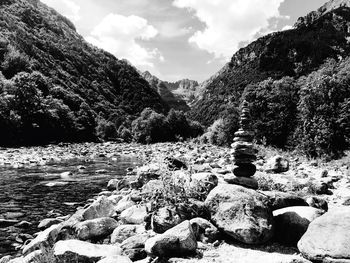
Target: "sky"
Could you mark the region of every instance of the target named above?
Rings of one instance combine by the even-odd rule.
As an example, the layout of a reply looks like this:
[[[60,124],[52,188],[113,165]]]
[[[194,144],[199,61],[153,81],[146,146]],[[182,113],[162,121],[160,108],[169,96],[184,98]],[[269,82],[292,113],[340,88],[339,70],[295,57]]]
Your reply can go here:
[[[120,59],[126,59],[141,71],[148,71],[162,80],[175,81],[187,78],[201,82],[209,78],[227,63],[235,52],[259,37],[272,32],[290,29],[298,18],[305,15],[323,5],[327,0],[40,0],[70,19],[75,25],[78,32],[90,43],[111,53]]]

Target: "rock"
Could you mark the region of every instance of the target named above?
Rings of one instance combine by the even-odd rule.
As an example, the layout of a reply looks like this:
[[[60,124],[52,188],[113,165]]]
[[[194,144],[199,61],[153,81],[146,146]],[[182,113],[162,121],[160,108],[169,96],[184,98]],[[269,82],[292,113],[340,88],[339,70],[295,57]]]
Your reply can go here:
[[[289,170],[289,161],[285,158],[281,156],[278,155],[273,157],[268,160],[265,167],[265,171],[271,173],[280,173],[285,172]]]
[[[132,262],[129,257],[125,256],[115,256],[113,257],[107,257],[102,259],[97,262],[98,263],[132,263]]]
[[[219,233],[218,229],[211,223],[208,220],[201,218],[198,217],[190,220],[191,225],[196,237],[196,240],[205,243],[212,243],[218,239]]]
[[[151,226],[153,231],[157,233],[163,233],[177,225],[183,221],[184,221],[173,207],[167,206],[169,207],[163,207],[159,209],[152,215],[151,222]]]
[[[282,192],[276,191],[263,191],[262,193],[268,196],[271,209],[274,210],[281,209],[286,207],[299,206],[308,206],[308,203],[302,198],[296,195],[289,193]]]
[[[146,233],[138,234],[137,234],[128,238],[122,242],[120,246],[123,251],[125,250],[132,249],[140,248],[144,248],[145,244],[145,242],[152,236],[150,235],[152,234],[144,232]]]
[[[47,228],[53,225],[58,224],[64,221],[62,219],[52,218],[46,218],[48,219],[44,219],[39,223],[38,228],[42,230]]]
[[[147,257],[147,254],[144,248],[138,248],[134,249],[131,249],[123,250],[122,253],[123,256],[127,256],[131,261],[136,261],[144,259]]]
[[[144,222],[144,218],[148,215],[146,206],[143,206],[135,205],[129,208],[128,208],[122,212],[120,216],[120,220],[125,224],[141,224]]]
[[[28,244],[23,247],[23,253],[24,255],[33,251],[37,249],[39,249],[47,247],[51,247],[54,243],[62,227],[62,224],[56,224],[58,225],[53,225],[45,230],[41,232],[37,235],[35,239],[34,239]]]
[[[58,261],[59,262],[71,262],[73,257],[76,261],[73,262],[91,263],[95,262],[104,258],[117,257],[121,255],[121,250],[119,246],[115,245],[101,245],[93,244],[88,242],[77,240],[65,240],[63,241],[59,241],[55,244],[54,249],[54,254]]]
[[[118,225],[119,225],[117,221],[111,218],[105,217],[103,218],[98,218],[81,222],[75,225],[74,228],[76,235],[77,238],[81,240],[85,240],[94,239],[92,240],[100,239],[104,238],[111,234]]]
[[[321,209],[325,211],[328,211],[328,202],[323,199],[318,197],[312,196],[313,197],[309,197],[306,199],[306,203],[310,206],[316,208]]]
[[[160,234],[147,240],[145,244],[145,249],[147,253],[152,256],[166,257],[177,256],[184,256],[195,253],[197,247],[197,243],[196,238],[191,226],[190,222],[187,220],[180,224],[168,230],[162,234]]]
[[[137,181],[141,186],[148,182],[148,181],[157,179],[161,176],[158,173],[160,169],[159,165],[157,164],[150,164],[141,167],[137,169]]]
[[[276,210],[273,213],[275,221],[275,236],[278,241],[283,244],[290,245],[296,245],[302,236],[306,231],[310,223],[315,219],[325,213],[324,211],[316,208],[305,206],[297,206],[295,207],[289,207]]]
[[[111,236],[111,242],[112,244],[116,243],[120,243],[127,239],[128,238],[135,235],[145,233],[146,231],[145,227],[142,225],[121,225],[114,229],[114,230]]]
[[[124,196],[117,204],[115,209],[117,213],[121,213],[125,210],[137,204],[135,202],[131,200],[129,196]]]
[[[224,176],[224,179],[227,183],[232,184],[238,185],[256,190],[257,188],[258,190],[258,183],[256,179],[255,178],[247,177],[238,177],[233,174],[229,174]]]
[[[5,256],[0,259],[0,263],[8,263],[12,258],[12,256],[8,255],[9,256]]]
[[[235,185],[225,184],[220,184],[210,192],[205,202],[212,215],[212,220],[216,226],[235,239],[246,244],[257,244],[267,242],[273,235],[273,216],[268,204],[268,198],[254,190]]]
[[[23,221],[19,222],[19,223],[15,225],[15,227],[20,228],[21,228],[25,229],[30,227],[31,225],[32,227],[32,223],[31,223],[27,221]]]
[[[176,170],[187,169],[187,165],[182,161],[178,159],[171,157],[167,157],[166,156],[165,161],[167,164],[169,169],[174,170]]]
[[[304,257],[312,261],[332,263],[350,263],[350,207],[343,207],[330,210],[320,217],[311,222],[306,232],[298,243],[298,248]]]
[[[314,183],[312,187],[316,194],[320,195],[327,194],[331,194],[331,193],[328,188],[328,185],[326,183],[322,182],[318,182]]]
[[[121,190],[125,188],[129,188],[130,186],[130,181],[126,179],[112,179],[108,182],[107,189],[111,191],[116,190]]]
[[[111,217],[115,215],[117,204],[104,196],[101,196],[92,203],[89,207],[85,209],[82,215],[83,219],[85,220],[89,220],[97,218],[106,217]]]
[[[240,164],[237,164],[233,169],[234,176],[235,175],[239,177],[250,177],[254,175],[256,171],[256,166],[250,163],[244,163]]]

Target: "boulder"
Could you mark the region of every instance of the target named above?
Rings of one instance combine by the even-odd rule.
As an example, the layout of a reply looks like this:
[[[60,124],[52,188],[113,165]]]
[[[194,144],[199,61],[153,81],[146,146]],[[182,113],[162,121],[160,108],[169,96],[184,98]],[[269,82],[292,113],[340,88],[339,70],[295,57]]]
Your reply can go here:
[[[295,207],[289,207],[276,210],[273,213],[275,221],[275,236],[278,241],[283,244],[290,245],[296,245],[302,236],[306,231],[310,223],[315,219],[325,213],[324,211],[319,209],[307,206],[297,206]]]
[[[78,263],[92,263],[102,259],[103,258],[117,257],[121,255],[121,250],[119,246],[115,245],[101,245],[93,244],[88,242],[77,240],[65,240],[63,241],[59,241],[55,244],[54,249],[54,254],[58,261],[59,262],[72,262],[72,258]]]
[[[308,206],[308,203],[301,197],[291,193],[287,193],[278,191],[263,191],[262,193],[268,196],[270,204],[271,209],[274,210],[281,209],[286,207],[297,206]]]
[[[162,234],[160,234],[147,240],[145,244],[145,249],[147,253],[152,256],[166,257],[177,256],[184,256],[195,253],[197,247],[197,243],[196,238],[190,223],[188,219],[180,224],[168,230]]]
[[[151,226],[153,231],[157,233],[163,233],[168,230],[185,220],[183,219],[182,219],[174,207],[166,206],[168,207],[163,207],[159,209],[152,215],[151,222]]]
[[[47,228],[53,225],[58,224],[64,221],[62,219],[52,218],[46,218],[48,219],[44,219],[39,223],[38,228],[42,230]]]
[[[211,219],[217,227],[236,240],[248,244],[257,244],[267,242],[273,235],[273,216],[268,204],[268,198],[265,196],[251,189],[236,185],[224,184],[220,184],[210,192],[205,202],[205,203],[212,215]]]
[[[135,205],[131,207],[130,207],[122,212],[120,216],[120,220],[125,224],[141,224],[144,222],[144,218],[148,215],[146,206],[143,206]]]
[[[273,157],[268,160],[265,166],[265,170],[266,172],[275,173],[280,173],[285,172],[289,170],[289,160],[279,155]]]
[[[106,217],[111,217],[115,214],[116,210],[116,204],[107,197],[103,196],[101,196],[93,202],[90,206],[85,209],[82,215],[84,221],[85,220],[89,220],[97,218]]]
[[[116,205],[115,209],[117,213],[121,213],[125,210],[137,204],[129,198],[131,197],[129,196],[125,196],[117,203],[117,207]]]
[[[204,243],[211,243],[217,240],[219,233],[218,229],[211,223],[208,220],[198,217],[190,220],[191,225],[196,237],[197,241],[200,241]]]
[[[311,222],[307,230],[298,243],[298,248],[304,257],[312,261],[327,263],[350,263],[350,207],[343,207],[330,210],[320,217]]]
[[[81,222],[75,225],[74,228],[76,235],[76,237],[80,240],[91,240],[101,239],[106,237],[112,233],[115,228],[119,225],[117,221],[111,218],[105,217],[101,218],[98,218]]]
[[[37,249],[40,249],[44,247],[51,247],[54,243],[56,240],[59,233],[62,228],[62,224],[56,224],[39,233],[31,242],[23,247],[23,254],[25,255]]]
[[[128,238],[135,235],[145,233],[146,231],[145,227],[142,225],[121,225],[114,229],[114,230],[111,236],[111,242],[112,244],[116,243],[120,243],[127,239]]]
[[[144,248],[145,246],[145,242],[151,237],[151,233],[145,233],[141,234],[138,234],[134,236],[130,237],[122,242],[121,247],[122,251],[122,255],[128,256],[132,261],[143,259],[147,257],[147,254]]]

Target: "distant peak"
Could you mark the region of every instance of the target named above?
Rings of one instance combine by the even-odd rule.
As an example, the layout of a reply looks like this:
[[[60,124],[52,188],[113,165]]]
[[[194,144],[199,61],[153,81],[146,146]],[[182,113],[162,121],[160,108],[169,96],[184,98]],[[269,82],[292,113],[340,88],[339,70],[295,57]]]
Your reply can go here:
[[[350,8],[350,0],[331,0],[327,2],[322,6],[315,11],[313,11],[308,14],[304,17],[300,17],[297,21],[295,25],[295,27],[306,25],[306,26],[310,24],[318,19],[324,15],[335,10],[339,8],[344,7]]]
[[[326,3],[321,7],[317,10],[320,12],[322,12],[322,14],[324,14],[329,12],[340,7],[350,7],[350,0],[331,0]]]

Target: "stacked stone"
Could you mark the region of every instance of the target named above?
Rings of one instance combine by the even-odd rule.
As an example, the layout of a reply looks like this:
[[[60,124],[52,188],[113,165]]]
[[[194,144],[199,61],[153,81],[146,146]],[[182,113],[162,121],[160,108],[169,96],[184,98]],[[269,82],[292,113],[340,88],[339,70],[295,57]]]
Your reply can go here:
[[[235,166],[233,170],[234,175],[238,177],[244,177],[248,178],[253,176],[256,171],[256,167],[253,163],[256,159],[256,151],[254,148],[252,143],[254,134],[251,128],[250,123],[251,117],[250,119],[249,103],[245,100],[242,105],[242,109],[240,117],[240,124],[241,128],[235,133],[234,143],[231,145],[233,149],[234,162]]]

